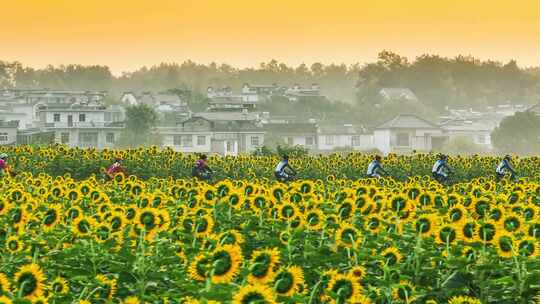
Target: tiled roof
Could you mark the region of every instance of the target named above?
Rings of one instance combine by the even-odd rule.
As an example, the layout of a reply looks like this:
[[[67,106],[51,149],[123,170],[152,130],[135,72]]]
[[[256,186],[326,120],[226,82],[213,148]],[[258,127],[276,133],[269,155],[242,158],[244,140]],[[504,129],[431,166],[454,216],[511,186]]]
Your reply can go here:
[[[400,114],[395,117],[391,120],[384,123],[375,129],[439,129],[438,126],[426,120],[415,115],[409,114]]]

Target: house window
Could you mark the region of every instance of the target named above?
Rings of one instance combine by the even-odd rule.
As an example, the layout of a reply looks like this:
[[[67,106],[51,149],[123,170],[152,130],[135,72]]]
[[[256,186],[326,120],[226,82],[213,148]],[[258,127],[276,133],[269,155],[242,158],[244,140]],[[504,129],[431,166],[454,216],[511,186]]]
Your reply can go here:
[[[312,137],[306,137],[306,144],[307,146],[311,146],[314,145],[314,138]]]
[[[8,133],[0,133],[0,142],[4,142],[8,141]]]
[[[396,137],[397,139],[397,146],[402,147],[406,147],[410,146],[409,137],[409,133],[397,133]]]
[[[61,117],[59,113],[55,113],[54,115],[53,113],[53,121],[56,122],[60,122],[60,117]]]
[[[79,122],[85,122],[86,120],[86,115],[84,114],[79,114]]]
[[[477,136],[477,143],[480,144],[488,144],[488,137],[486,135],[482,134]]]
[[[106,143],[110,143],[111,144],[115,142],[115,134],[113,133],[106,133]]]
[[[286,139],[287,145],[292,146],[294,142],[293,139],[293,137],[287,137],[287,141]]]
[[[361,143],[360,136],[352,136],[351,139],[351,145],[354,147],[360,146]]]
[[[197,144],[198,146],[202,146],[206,145],[206,136],[197,136]]]
[[[173,138],[173,143],[175,146],[188,147],[192,147],[193,145],[193,139],[191,135],[175,135]]]
[[[105,112],[104,115],[104,119],[106,122],[110,122],[112,119],[112,113],[110,112]]]
[[[70,135],[69,133],[61,133],[61,142],[62,144],[66,144],[69,143]]]
[[[254,146],[259,146],[260,144],[260,140],[258,136],[252,136],[251,139],[251,145]]]
[[[329,135],[325,136],[325,144],[328,145],[333,145],[334,143],[334,136],[332,135]]]
[[[97,145],[98,139],[98,133],[96,132],[82,132],[80,133],[79,134],[79,142],[82,144],[92,144]]]

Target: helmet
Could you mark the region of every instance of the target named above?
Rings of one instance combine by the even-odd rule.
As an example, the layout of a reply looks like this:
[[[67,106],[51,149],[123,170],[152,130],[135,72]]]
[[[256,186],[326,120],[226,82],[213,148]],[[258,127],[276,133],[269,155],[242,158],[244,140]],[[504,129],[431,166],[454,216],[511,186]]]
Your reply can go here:
[[[1,153],[0,155],[0,159],[4,159],[8,157],[9,156],[5,153]]]

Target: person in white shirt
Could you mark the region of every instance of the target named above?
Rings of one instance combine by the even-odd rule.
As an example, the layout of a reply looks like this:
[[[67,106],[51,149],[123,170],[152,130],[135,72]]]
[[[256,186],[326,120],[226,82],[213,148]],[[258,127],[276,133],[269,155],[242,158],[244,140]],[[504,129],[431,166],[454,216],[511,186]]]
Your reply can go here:
[[[282,159],[277,165],[274,171],[275,176],[278,180],[283,181],[287,181],[291,179],[296,175],[296,171],[290,166],[289,162],[289,158],[287,155],[283,155]]]

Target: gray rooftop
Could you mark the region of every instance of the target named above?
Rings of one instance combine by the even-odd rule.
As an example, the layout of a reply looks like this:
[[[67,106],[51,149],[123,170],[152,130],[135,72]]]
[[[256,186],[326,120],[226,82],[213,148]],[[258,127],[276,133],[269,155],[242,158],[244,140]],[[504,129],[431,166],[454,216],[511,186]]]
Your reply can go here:
[[[203,118],[210,121],[253,121],[259,119],[258,113],[253,113],[231,112],[199,112],[192,115],[193,118]]]
[[[438,126],[426,120],[415,115],[409,114],[400,114],[395,117],[389,121],[386,122],[377,127],[376,129],[439,129]]]

